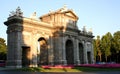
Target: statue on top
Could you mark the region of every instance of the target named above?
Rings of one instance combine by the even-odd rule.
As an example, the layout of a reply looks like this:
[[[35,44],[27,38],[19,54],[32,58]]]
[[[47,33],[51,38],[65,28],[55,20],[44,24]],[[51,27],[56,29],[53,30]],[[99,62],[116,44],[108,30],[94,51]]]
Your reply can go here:
[[[23,12],[21,10],[19,6],[16,10],[17,11],[14,11],[10,12],[9,17],[15,16],[19,16],[22,17],[23,16]]]

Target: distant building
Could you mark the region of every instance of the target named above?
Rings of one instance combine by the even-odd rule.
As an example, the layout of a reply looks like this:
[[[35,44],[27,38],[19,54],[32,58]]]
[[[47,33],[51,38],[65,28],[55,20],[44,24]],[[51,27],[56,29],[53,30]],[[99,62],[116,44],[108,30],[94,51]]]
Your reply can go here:
[[[83,30],[79,30],[77,25],[78,17],[73,11],[73,10],[68,9],[65,7],[59,9],[55,11],[51,11],[47,14],[43,15],[38,19],[36,16],[36,12],[32,13],[34,14],[30,16],[30,18],[23,17],[23,13],[22,13],[20,8],[18,7],[15,12],[13,10],[9,16],[6,22],[3,23],[7,26],[7,39],[8,45],[7,62],[7,66],[10,67],[18,68],[23,67],[36,67],[42,65],[59,65],[57,64],[64,65],[70,65],[89,64],[93,63],[94,59],[93,50],[93,38],[92,31],[87,32],[85,27],[84,26]]]

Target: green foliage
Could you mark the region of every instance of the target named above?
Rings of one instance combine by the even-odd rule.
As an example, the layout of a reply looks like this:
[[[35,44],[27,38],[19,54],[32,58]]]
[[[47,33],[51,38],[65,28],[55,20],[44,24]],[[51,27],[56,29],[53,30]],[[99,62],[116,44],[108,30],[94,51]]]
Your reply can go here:
[[[100,61],[101,61],[101,57],[102,53],[100,47],[101,43],[100,45],[100,36],[97,36],[97,39],[94,39],[93,46],[94,44],[94,54],[95,60]],[[96,59],[97,55],[99,58]]]
[[[120,50],[120,31],[118,31],[114,33],[113,41],[113,45],[116,50],[117,54]]]
[[[5,60],[6,58],[6,51],[7,47],[4,39],[2,38],[0,38],[0,60]]]
[[[94,55],[96,61],[97,51],[96,40],[94,39],[93,43],[94,49]]]
[[[115,62],[120,63],[120,59],[119,61],[120,55],[120,31],[118,31],[114,33],[113,36],[112,36],[110,32],[107,33],[101,37],[101,40],[99,36],[97,36],[97,39],[94,39],[94,44],[93,42],[94,46],[94,56],[97,57],[99,56],[99,60],[100,62],[102,58],[102,61],[110,62],[111,61],[117,61]],[[96,58],[95,60],[97,60]]]
[[[107,33],[107,34],[102,37],[101,42],[101,49],[102,49],[106,59],[106,63],[107,61],[107,57],[111,55],[111,42],[112,36],[110,32]]]

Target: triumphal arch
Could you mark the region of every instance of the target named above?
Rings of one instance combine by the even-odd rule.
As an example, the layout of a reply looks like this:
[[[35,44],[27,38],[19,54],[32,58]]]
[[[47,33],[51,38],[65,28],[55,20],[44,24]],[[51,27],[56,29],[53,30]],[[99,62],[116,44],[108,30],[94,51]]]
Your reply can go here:
[[[7,44],[8,48],[7,57],[7,66],[10,67],[20,68],[21,67],[36,67],[42,65],[75,65],[92,63],[94,62],[93,49],[93,38],[92,31],[87,31],[85,27],[84,26],[82,30],[79,30],[77,25],[78,17],[72,9],[68,9],[67,7],[63,7],[55,11],[51,11],[44,15],[38,18],[36,16],[36,12],[33,13],[29,18],[23,16],[23,12],[21,10],[19,6],[16,10],[16,11],[11,12],[6,22],[3,23],[7,26]]]

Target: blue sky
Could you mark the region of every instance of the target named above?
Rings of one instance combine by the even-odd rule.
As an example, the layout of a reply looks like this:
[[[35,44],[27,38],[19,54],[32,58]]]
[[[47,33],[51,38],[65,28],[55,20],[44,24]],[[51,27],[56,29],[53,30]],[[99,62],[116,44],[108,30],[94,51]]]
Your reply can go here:
[[[49,10],[56,10],[63,7],[63,5],[65,5],[66,4],[69,9],[73,9],[79,18],[78,22],[77,24],[80,30],[84,27],[82,26],[86,26],[86,27],[88,31],[91,27],[92,28],[94,37],[95,36],[99,35],[101,36],[107,33],[107,32],[111,32],[112,34],[117,31],[120,31],[120,0],[0,0],[0,37],[5,38],[3,39],[7,40],[7,36],[6,31],[7,27],[2,23],[5,21],[6,21],[9,15],[10,11],[14,11],[19,5],[22,10],[25,17],[30,17],[30,15],[34,12],[36,12],[38,17],[49,12]]]

